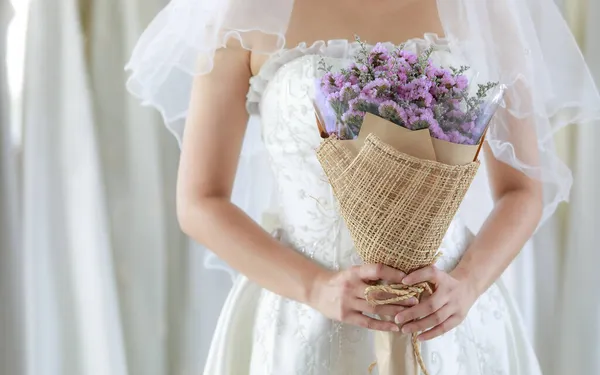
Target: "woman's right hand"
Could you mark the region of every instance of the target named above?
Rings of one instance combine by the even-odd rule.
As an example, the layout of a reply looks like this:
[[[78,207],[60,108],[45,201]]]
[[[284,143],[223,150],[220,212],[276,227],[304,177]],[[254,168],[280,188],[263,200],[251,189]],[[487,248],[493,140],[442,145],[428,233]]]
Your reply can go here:
[[[374,330],[395,332],[399,332],[399,327],[392,321],[384,321],[370,317],[365,314],[393,317],[407,307],[415,305],[418,301],[414,298],[397,304],[373,306],[366,301],[364,294],[365,289],[375,282],[382,281],[391,284],[400,284],[406,275],[402,272],[393,268],[379,264],[369,264],[360,266],[355,266],[338,272],[330,271],[325,271],[316,278],[312,291],[309,304],[328,318],[334,320]]]

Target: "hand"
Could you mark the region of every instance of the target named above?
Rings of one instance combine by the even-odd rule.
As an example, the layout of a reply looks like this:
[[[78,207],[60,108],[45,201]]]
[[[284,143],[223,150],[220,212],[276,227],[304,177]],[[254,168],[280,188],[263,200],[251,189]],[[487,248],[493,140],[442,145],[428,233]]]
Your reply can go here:
[[[434,294],[425,297],[418,305],[403,311],[396,315],[395,320],[402,328],[402,333],[411,333],[424,332],[417,337],[420,341],[430,340],[443,334],[458,326],[464,319],[477,298],[475,291],[468,281],[456,278],[434,266],[430,266],[409,274],[401,283],[408,285],[412,285],[423,282],[428,282],[434,285]]]
[[[418,302],[415,298],[397,304],[389,305],[373,306],[365,300],[364,292],[367,287],[378,281],[398,284],[407,276],[400,271],[383,265],[369,264],[354,267],[338,272],[327,271],[320,276],[315,281],[309,304],[328,318],[350,324],[374,330],[395,332],[399,332],[399,327],[392,321],[383,321],[369,317],[363,314],[373,314],[392,317],[402,311],[408,306],[413,306]]]

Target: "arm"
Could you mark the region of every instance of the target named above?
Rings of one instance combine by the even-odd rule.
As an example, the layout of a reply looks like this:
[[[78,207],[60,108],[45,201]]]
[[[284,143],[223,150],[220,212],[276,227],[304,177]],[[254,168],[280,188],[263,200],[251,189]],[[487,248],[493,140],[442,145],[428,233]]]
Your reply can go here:
[[[285,246],[273,238],[230,201],[238,161],[248,118],[245,106],[250,74],[250,53],[239,48],[229,48],[216,51],[213,72],[195,79],[182,149],[178,179],[177,198],[178,217],[182,230],[193,239],[209,248],[232,267],[263,287],[282,296],[310,305],[329,318],[369,328],[389,331],[398,330],[397,326],[390,322],[381,322],[363,315],[363,312],[394,315],[399,311],[399,306],[371,307],[364,299],[363,292],[369,281],[381,279],[400,282],[405,275],[388,267],[373,265],[352,268],[338,273],[323,268],[297,252]]]
[[[465,280],[473,288],[473,292],[478,296],[487,290],[502,274],[518,254],[525,244],[531,237],[541,219],[542,207],[542,190],[540,181],[529,178],[519,171],[495,159],[490,149],[486,145],[486,163],[488,168],[490,184],[495,203],[495,207],[477,236],[467,250],[457,267],[450,273],[458,279]]]
[[[402,282],[408,285],[428,281],[435,285],[435,292],[418,305],[396,315],[396,321],[403,326],[403,332],[410,333],[427,331],[418,336],[422,340],[429,340],[449,331],[461,323],[476,300],[482,294],[498,279],[532,235],[540,221],[542,210],[542,183],[527,176],[508,165],[495,159],[490,148],[486,144],[485,151],[490,183],[495,205],[493,210],[480,231],[463,256],[456,268],[448,274],[433,266],[419,270],[407,276]],[[535,134],[524,134],[528,128],[521,121],[515,119],[512,126],[520,126],[520,131],[514,131],[520,138],[511,141],[519,152],[519,159],[535,165],[538,159]]]
[[[279,243],[230,201],[236,170],[248,118],[245,106],[246,95],[250,76],[249,52],[236,48],[227,48],[216,52],[213,72],[195,79],[183,143],[178,177],[177,198],[178,218],[183,231],[200,243],[213,250],[231,266],[262,286],[278,294],[308,304],[313,281],[322,270],[317,264]]]

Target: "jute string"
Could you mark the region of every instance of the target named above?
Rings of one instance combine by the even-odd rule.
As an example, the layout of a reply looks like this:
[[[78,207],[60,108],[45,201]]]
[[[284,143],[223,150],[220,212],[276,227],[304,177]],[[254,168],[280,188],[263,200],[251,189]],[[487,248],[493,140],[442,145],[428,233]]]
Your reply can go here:
[[[431,295],[434,292],[430,284],[426,282],[422,282],[414,285],[395,284],[389,285],[380,284],[367,287],[364,292],[364,295],[367,302],[373,306],[386,305],[401,302],[413,298],[415,298],[420,301],[422,295],[425,291]],[[412,336],[412,346],[414,355],[421,370],[425,375],[429,375],[422,356],[419,343],[417,338],[419,334],[415,333]],[[385,299],[379,299],[375,297],[380,293],[383,293],[395,296]],[[432,263],[433,264],[443,255],[440,251],[436,255]],[[376,365],[376,362],[371,365],[369,370],[371,373]]]
[[[419,299],[424,292],[433,293],[431,286],[426,282],[410,286],[400,284],[390,285],[377,285],[367,287],[365,291],[365,297],[368,302],[373,305],[382,305],[391,304],[407,300],[413,297]],[[412,333],[412,347],[415,358],[421,370],[425,375],[429,375],[429,374],[421,354],[420,345],[417,338],[417,333]],[[382,292],[397,296],[395,297],[383,300],[379,300],[373,297],[374,294]],[[376,363],[370,367],[371,372]]]

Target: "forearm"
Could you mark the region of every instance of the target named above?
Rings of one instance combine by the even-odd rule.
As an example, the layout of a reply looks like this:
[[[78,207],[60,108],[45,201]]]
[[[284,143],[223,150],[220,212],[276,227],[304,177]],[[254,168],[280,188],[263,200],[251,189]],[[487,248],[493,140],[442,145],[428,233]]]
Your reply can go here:
[[[180,211],[180,223],[185,233],[214,252],[233,268],[263,287],[279,295],[304,303],[309,303],[310,297],[314,282],[324,269],[306,257],[284,245],[267,233],[241,210],[224,198],[205,198],[200,202],[191,205]]]
[[[505,194],[496,202],[495,207],[480,231],[467,250],[452,275],[458,279],[467,279],[477,295],[481,294],[486,290],[497,280],[510,264],[534,232],[539,222],[541,213],[541,200],[537,194],[525,189],[512,191]]]

